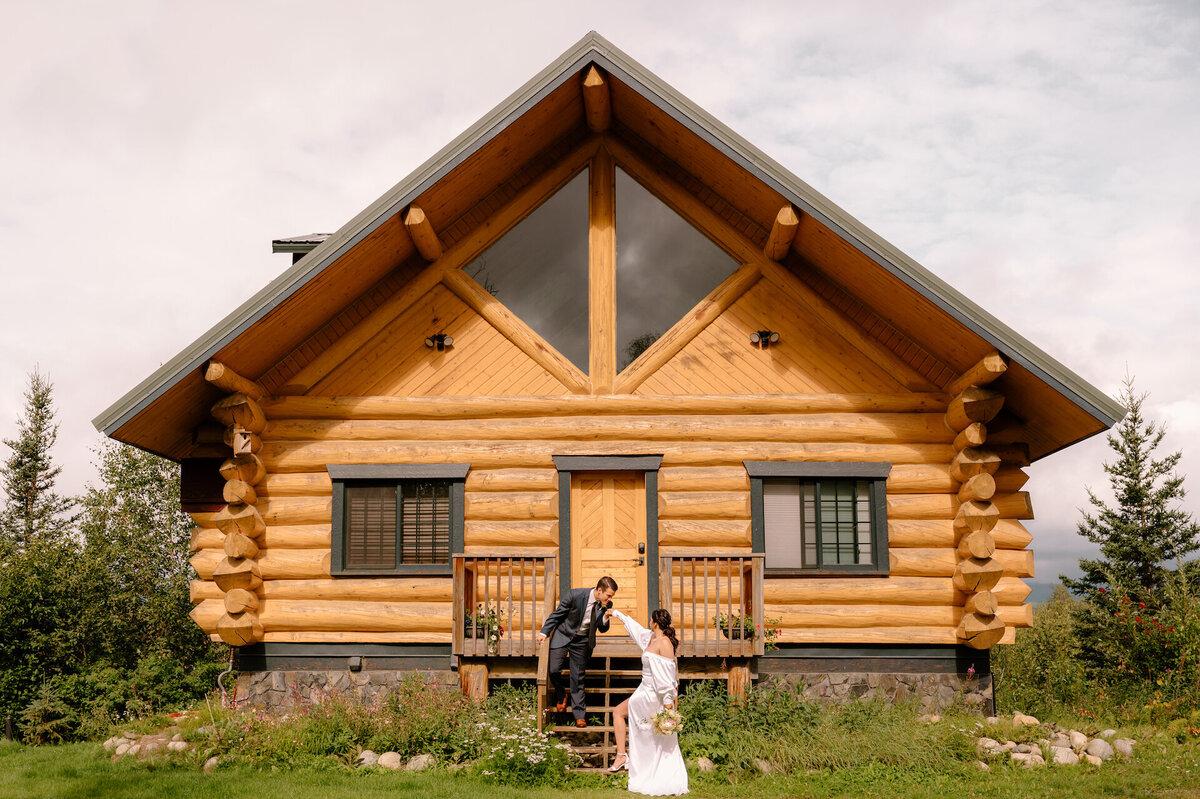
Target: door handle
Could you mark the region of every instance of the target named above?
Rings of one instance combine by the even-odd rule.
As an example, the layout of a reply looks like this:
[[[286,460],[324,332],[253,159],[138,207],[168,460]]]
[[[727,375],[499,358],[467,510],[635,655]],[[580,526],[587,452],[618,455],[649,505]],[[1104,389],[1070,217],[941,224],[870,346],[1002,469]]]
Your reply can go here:
[[[645,564],[645,560],[644,556],[640,556],[632,561],[636,565],[641,566]]]

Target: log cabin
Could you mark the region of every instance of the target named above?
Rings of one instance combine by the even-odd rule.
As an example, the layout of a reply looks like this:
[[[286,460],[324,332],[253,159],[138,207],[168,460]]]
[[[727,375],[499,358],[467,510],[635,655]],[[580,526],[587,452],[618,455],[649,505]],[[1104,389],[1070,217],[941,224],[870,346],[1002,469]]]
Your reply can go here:
[[[736,692],[758,678],[791,681],[811,696],[917,696],[930,708],[957,700],[990,706],[989,650],[1031,623],[1028,464],[1112,426],[1123,408],[878,236],[594,32],[335,233],[276,240],[275,251],[294,254],[290,268],[94,420],[103,434],[181,463],[183,505],[194,517],[192,618],[206,633],[239,649],[241,693],[265,705],[281,701],[291,688],[382,690],[407,671],[426,670],[477,695],[494,679],[546,680],[535,633],[563,590],[611,574],[620,585],[616,604],[637,618],[667,607],[679,632],[682,677],[721,677]],[[631,647],[616,623],[597,648],[597,669],[616,676]]]

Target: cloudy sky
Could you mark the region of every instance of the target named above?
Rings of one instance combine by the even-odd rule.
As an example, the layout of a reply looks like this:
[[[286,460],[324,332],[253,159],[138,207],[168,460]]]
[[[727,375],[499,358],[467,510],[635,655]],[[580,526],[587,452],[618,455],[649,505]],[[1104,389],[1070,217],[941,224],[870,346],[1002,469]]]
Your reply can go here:
[[[848,211],[1101,389],[1115,394],[1127,369],[1150,394],[1149,415],[1168,424],[1167,447],[1184,450],[1183,471],[1195,474],[1187,507],[1200,512],[1200,361],[1193,350],[1200,335],[1200,7],[1193,3],[688,2],[644,3],[172,2],[0,0],[0,390],[0,436],[13,435],[29,370],[41,368],[55,383],[61,430],[55,457],[64,468],[60,488],[73,493],[93,479],[92,450],[99,439],[89,420],[289,265],[289,256],[269,253],[272,237],[336,229],[593,28]],[[1088,487],[1104,488],[1105,442],[1099,437],[1032,467],[1039,582],[1071,569],[1082,550],[1073,530]]]

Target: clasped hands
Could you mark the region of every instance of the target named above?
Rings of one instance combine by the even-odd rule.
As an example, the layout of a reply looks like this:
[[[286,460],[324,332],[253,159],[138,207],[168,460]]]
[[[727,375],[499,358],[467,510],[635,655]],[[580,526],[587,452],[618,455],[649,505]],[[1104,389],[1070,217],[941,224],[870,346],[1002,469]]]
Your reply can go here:
[[[536,635],[536,642],[539,644],[547,640],[548,636],[539,630]],[[609,621],[614,611],[611,607],[610,609],[606,610],[603,617],[605,621]]]

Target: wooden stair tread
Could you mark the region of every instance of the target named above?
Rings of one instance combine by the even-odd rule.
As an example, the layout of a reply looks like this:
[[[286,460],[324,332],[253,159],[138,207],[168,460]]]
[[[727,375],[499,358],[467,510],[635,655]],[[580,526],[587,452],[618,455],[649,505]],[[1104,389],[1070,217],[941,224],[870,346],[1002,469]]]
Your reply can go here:
[[[569,725],[557,725],[550,728],[552,732],[566,732],[584,734],[592,732],[610,732],[615,731],[615,727],[611,725],[589,725],[585,728],[581,728],[573,724]]]

